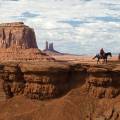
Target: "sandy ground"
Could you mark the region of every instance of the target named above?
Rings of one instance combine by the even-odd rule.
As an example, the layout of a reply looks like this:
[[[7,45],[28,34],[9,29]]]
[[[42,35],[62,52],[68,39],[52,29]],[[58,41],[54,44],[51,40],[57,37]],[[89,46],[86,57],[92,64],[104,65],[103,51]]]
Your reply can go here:
[[[94,56],[90,55],[92,56],[88,55],[80,55],[82,56],[78,55],[53,55],[52,58],[53,56],[56,60],[61,61],[67,61],[77,63],[82,63],[95,64],[97,63],[97,59],[91,59],[95,56],[93,55]],[[113,56],[108,58],[108,61],[111,62],[118,61],[118,56],[117,55],[113,55]],[[101,62],[102,64],[102,59]]]

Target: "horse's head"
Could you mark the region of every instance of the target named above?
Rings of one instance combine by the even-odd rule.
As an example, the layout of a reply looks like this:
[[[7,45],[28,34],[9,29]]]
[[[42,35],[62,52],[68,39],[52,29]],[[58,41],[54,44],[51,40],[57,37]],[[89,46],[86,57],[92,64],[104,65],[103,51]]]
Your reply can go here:
[[[108,53],[110,57],[112,57],[112,53],[110,52]]]

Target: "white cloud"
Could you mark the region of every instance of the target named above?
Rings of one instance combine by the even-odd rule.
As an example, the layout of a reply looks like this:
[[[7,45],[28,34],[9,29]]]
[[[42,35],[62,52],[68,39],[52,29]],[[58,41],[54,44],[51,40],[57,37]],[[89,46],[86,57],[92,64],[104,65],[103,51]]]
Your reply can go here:
[[[120,52],[119,48],[120,40],[119,42],[120,36],[119,34],[120,30],[120,1],[118,0],[88,0],[90,1],[84,0],[76,0],[72,1],[68,0],[0,0],[0,22],[4,22],[19,21],[23,20],[26,24],[34,28],[36,32],[37,40],[38,43],[40,48],[44,48],[44,44],[46,40],[53,41],[58,50],[68,52],[81,54],[86,53],[94,53],[101,47],[105,47],[106,49],[107,50],[112,49],[112,52]],[[73,25],[75,24],[75,20],[80,21],[77,25]],[[22,16],[24,15],[27,11],[27,16]],[[62,22],[62,21],[66,21],[67,22]]]

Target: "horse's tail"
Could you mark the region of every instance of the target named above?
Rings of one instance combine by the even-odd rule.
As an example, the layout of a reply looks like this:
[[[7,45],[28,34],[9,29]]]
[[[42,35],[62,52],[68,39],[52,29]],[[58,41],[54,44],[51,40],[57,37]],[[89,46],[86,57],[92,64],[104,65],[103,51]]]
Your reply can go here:
[[[95,59],[97,57],[95,56],[91,59]]]

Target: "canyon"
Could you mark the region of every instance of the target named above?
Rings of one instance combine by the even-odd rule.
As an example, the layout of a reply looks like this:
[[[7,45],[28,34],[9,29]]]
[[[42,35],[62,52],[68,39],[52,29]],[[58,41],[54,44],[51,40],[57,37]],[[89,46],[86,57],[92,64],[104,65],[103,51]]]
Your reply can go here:
[[[20,22],[15,23],[8,23],[0,25],[0,109],[0,120],[120,120],[120,65],[119,61],[111,61],[107,64],[96,64],[96,62],[88,63],[79,61],[75,62],[68,59],[66,60],[61,60],[60,57],[62,58],[63,55],[59,56],[59,60],[44,53],[38,48],[35,36],[34,30]]]
[[[59,119],[68,120],[66,119],[75,120],[98,120],[96,119],[105,120],[119,120],[120,112],[119,102],[120,98],[120,84],[119,80],[120,72],[120,64],[113,65],[109,64],[108,66],[101,65],[79,64],[75,64],[56,62],[49,62],[43,61],[45,62],[34,63],[36,62],[30,63],[26,62],[20,63],[1,63],[0,69],[0,73],[1,85],[4,89],[0,91],[4,97],[0,97],[1,101],[0,106],[4,106],[4,109],[0,111],[0,119],[11,120],[21,120],[19,119],[26,120],[41,120],[61,120]],[[8,115],[5,117],[6,113]],[[4,96],[3,91],[4,90]],[[56,111],[56,116],[55,114]]]

